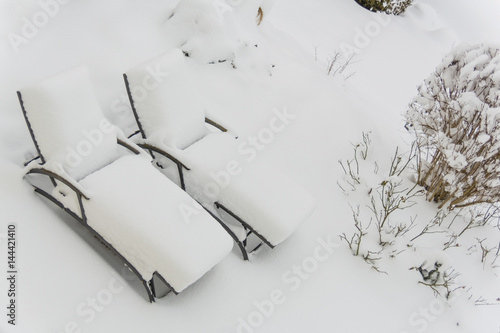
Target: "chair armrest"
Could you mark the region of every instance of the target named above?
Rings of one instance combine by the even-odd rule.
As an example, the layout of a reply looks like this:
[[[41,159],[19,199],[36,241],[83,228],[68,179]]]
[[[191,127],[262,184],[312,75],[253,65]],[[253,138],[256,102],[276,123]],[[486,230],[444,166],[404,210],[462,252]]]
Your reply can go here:
[[[61,182],[67,186],[71,189],[78,195],[88,200],[90,197],[83,187],[77,182],[73,179],[68,176],[62,175],[53,170],[48,169],[43,166],[34,167],[29,169],[26,173],[26,175],[31,174],[40,174],[45,175],[53,179],[55,179]]]
[[[152,151],[157,153],[169,159],[175,163],[179,166],[182,167],[187,170],[191,169],[185,165],[185,164],[175,157],[163,149],[148,143],[139,143],[136,145],[143,149],[148,151]]]
[[[140,147],[133,147],[137,145],[133,144],[131,144],[129,140],[125,141],[120,139],[117,139],[118,146],[119,145],[120,145],[126,148],[135,154],[138,155],[141,153]]]
[[[205,118],[205,122],[210,125],[218,129],[222,132],[227,132],[228,130],[223,126],[215,121],[210,119],[206,117]]]
[[[186,189],[184,180],[183,169],[190,170],[187,166],[178,159],[169,153],[164,150],[149,143],[139,143],[138,146],[149,152],[153,155],[153,152],[157,153],[169,159],[174,162],[177,166],[179,176],[180,180],[180,187],[184,190]]]
[[[137,155],[144,154],[142,155],[147,155],[147,153],[137,144],[128,138],[121,131],[117,131],[117,144],[127,149],[133,153]],[[129,137],[132,137],[136,134],[134,134]]]

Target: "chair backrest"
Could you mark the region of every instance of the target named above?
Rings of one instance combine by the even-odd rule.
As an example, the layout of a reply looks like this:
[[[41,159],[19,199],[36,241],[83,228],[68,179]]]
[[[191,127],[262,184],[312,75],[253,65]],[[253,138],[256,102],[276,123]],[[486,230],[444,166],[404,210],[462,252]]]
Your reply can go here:
[[[167,146],[183,149],[202,138],[206,133],[204,106],[197,91],[196,63],[184,55],[180,49],[175,50],[165,53],[133,68],[125,73],[124,78],[138,124],[144,136]]]
[[[76,67],[26,87],[17,92],[30,131],[42,161],[60,163],[70,176],[78,180],[115,160],[118,156],[117,143],[117,129],[106,120],[101,110],[92,88],[89,73],[85,67]]]

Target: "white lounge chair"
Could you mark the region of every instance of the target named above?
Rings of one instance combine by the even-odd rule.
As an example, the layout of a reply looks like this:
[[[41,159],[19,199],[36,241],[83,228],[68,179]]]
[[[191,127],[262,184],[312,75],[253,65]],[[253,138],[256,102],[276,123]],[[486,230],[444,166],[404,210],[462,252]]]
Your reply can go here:
[[[154,58],[126,72],[124,78],[129,97],[139,129],[140,139],[135,139],[138,145],[149,151],[165,174],[174,180],[194,198],[212,212],[217,213],[232,230],[232,236],[240,247],[244,258],[248,258],[247,253],[255,249],[254,245],[247,244],[248,236],[253,235],[258,237],[258,248],[263,242],[272,248],[288,238],[310,214],[314,207],[314,200],[304,189],[263,159],[257,158],[249,162],[241,153],[242,140],[227,132],[225,128],[206,117],[203,103],[196,92],[199,69],[197,64],[177,49]],[[216,126],[221,132],[214,132],[209,130],[205,123]]]
[[[122,132],[107,121],[103,115],[92,89],[88,72],[84,67],[77,67],[26,87],[17,93],[25,119],[39,156],[27,164],[27,176],[35,187],[35,191],[58,205],[84,225],[102,242],[120,257],[124,262],[142,281],[151,302],[171,291],[177,294],[197,280],[227,255],[231,251],[233,243],[223,227],[189,196],[152,166],[150,156],[124,136]],[[196,214],[182,214],[185,207],[196,210]],[[40,175],[47,175],[45,183],[39,179]]]

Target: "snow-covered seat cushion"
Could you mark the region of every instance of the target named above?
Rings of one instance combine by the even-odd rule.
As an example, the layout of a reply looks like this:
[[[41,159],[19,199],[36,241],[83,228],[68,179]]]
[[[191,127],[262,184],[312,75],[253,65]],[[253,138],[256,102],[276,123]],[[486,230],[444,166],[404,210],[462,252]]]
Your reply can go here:
[[[308,192],[278,169],[264,159],[258,157],[250,161],[237,151],[243,142],[226,133],[212,133],[182,151],[182,159],[190,169],[185,175],[186,191],[196,198],[199,202],[212,204],[217,202],[230,210],[248,224],[274,246],[288,238],[311,213],[315,205],[314,201]]]
[[[179,293],[209,270],[231,251],[233,245],[232,240],[224,230],[200,205],[152,166],[148,158],[134,155],[123,157],[81,180],[81,184],[91,193],[91,198],[83,202],[89,225],[97,232],[134,266],[146,281],[150,280],[155,270]]]
[[[119,156],[117,148],[117,129],[108,122],[102,113],[92,88],[87,68],[80,66],[63,72],[31,85],[27,86],[20,91],[25,109],[39,148],[46,162],[59,163],[72,178],[78,180],[108,164]]]

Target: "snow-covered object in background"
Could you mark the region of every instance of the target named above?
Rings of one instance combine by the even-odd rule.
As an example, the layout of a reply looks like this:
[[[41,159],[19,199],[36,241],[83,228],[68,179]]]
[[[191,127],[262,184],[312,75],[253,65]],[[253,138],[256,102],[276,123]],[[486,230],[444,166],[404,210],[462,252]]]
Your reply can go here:
[[[365,8],[375,12],[385,12],[386,14],[399,15],[403,14],[408,7],[412,5],[413,0],[356,0],[356,2]]]
[[[183,51],[200,61],[206,63],[215,61],[231,59],[238,44],[238,40],[236,35],[228,34],[226,26],[234,23],[226,13],[233,11],[233,7],[224,0],[181,0],[176,6],[172,15],[166,23],[166,27],[165,34],[170,38],[174,38],[175,47],[181,47]],[[231,31],[236,34],[235,27]]]
[[[29,128],[42,156],[47,160],[37,164],[33,161],[27,172],[40,170],[50,177],[58,179],[52,191],[43,190],[45,195],[69,211],[87,227],[95,232],[123,258],[128,266],[140,276],[151,300],[156,296],[154,289],[147,282],[159,275],[175,293],[180,292],[198,279],[226,256],[232,250],[232,240],[217,221],[187,194],[152,166],[150,157],[137,146],[125,138],[119,129],[103,121],[104,117],[91,89],[90,79],[85,68],[77,67],[30,86],[19,93]],[[66,173],[66,142],[76,145],[81,164]],[[127,154],[118,149],[118,143],[130,149]],[[75,174],[84,176],[77,181],[73,178]],[[82,150],[85,145],[89,151]]]
[[[273,65],[264,49],[260,46],[262,39],[259,25],[263,22],[273,6],[275,0],[259,0],[255,1],[235,0],[181,0],[175,8],[171,17],[165,23],[165,34],[173,43],[172,48],[179,48],[190,57],[202,64],[226,62],[231,63],[233,67],[238,68],[252,67],[252,69],[261,68],[269,73]]]
[[[201,138],[199,128],[204,126],[204,102],[193,88],[196,84],[205,82],[201,76],[197,82],[191,79],[191,70],[201,67],[193,59],[183,56],[182,51],[177,49],[142,64],[126,73],[128,87],[138,119],[138,124],[145,138],[145,142],[164,151],[183,163],[186,190],[207,208],[214,211],[216,206],[225,208],[242,220],[270,246],[277,245],[290,236],[311,213],[314,207],[314,200],[305,190],[278,170],[259,158],[248,160],[248,156],[241,152],[245,142],[228,133],[205,133]],[[166,76],[163,83],[156,87],[153,93],[140,102],[134,100],[133,87],[140,85],[143,79],[148,73],[148,67],[153,67],[162,72],[176,74]],[[188,146],[176,144],[175,133],[179,133],[190,138]],[[165,123],[185,116],[176,123]],[[185,108],[177,102],[185,100]]]
[[[483,202],[490,203],[499,201],[500,197],[499,181],[500,177],[500,50],[499,46],[479,45],[460,45],[453,50],[419,88],[419,93],[411,103],[406,115],[407,123],[416,136],[416,141],[420,151],[420,184],[427,187],[429,200],[442,201],[441,207],[448,203],[452,207],[459,207]]]

